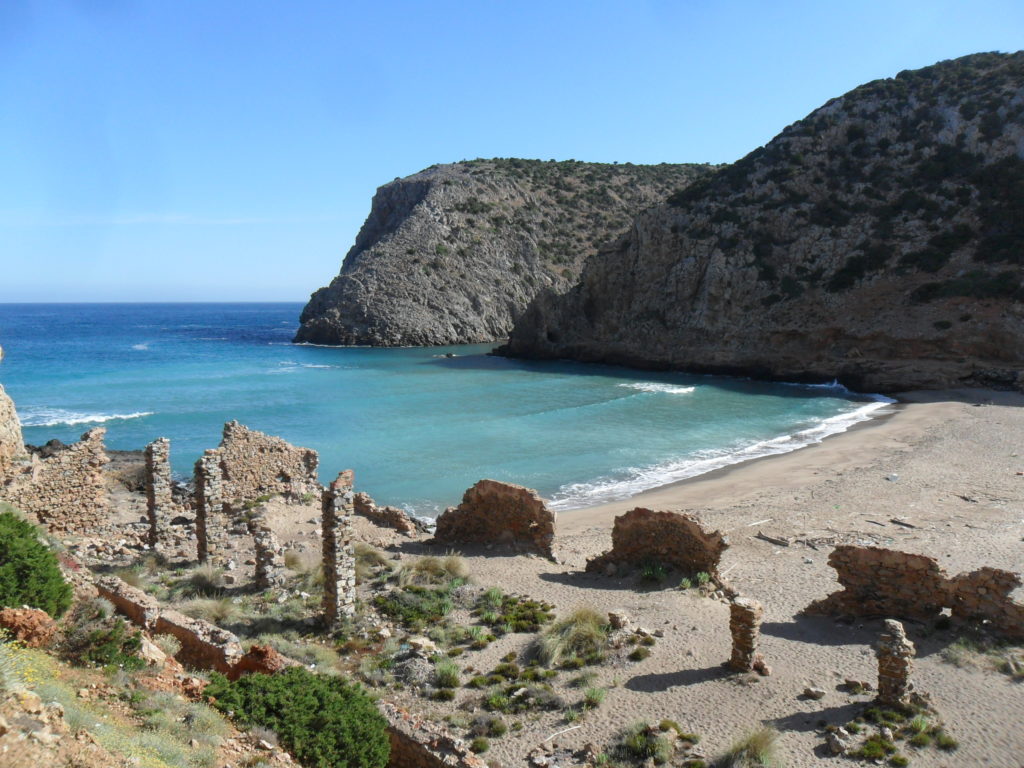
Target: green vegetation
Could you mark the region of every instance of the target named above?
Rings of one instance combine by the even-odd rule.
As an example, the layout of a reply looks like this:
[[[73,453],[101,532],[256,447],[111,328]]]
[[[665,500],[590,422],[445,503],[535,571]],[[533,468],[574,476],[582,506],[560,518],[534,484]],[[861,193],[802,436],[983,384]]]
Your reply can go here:
[[[26,605],[43,610],[54,618],[65,614],[71,603],[73,589],[64,581],[55,554],[40,541],[40,535],[34,526],[11,511],[0,511],[0,607],[19,607]]]
[[[476,604],[474,612],[484,623],[498,630],[502,630],[507,627],[513,632],[533,633],[539,631],[542,625],[553,619],[553,606],[539,601],[512,595],[507,595],[497,588],[491,588],[482,594]]]
[[[539,639],[536,648],[539,658],[544,665],[552,666],[575,659],[591,663],[596,663],[602,660],[607,643],[608,628],[604,617],[592,608],[580,607],[571,612],[568,616],[552,625]]]
[[[641,722],[635,724],[622,733],[620,741],[615,750],[618,757],[636,763],[642,763],[650,759],[657,765],[662,765],[668,762],[672,755],[672,745],[661,733],[660,729],[652,728]]]
[[[277,734],[282,743],[305,768],[385,768],[390,750],[385,721],[370,698],[358,685],[349,685],[338,677],[316,675],[302,668],[292,668],[276,675],[248,675],[232,683],[215,672],[206,691],[221,711],[232,712],[235,720],[243,726],[269,728]]]
[[[776,742],[779,734],[774,730],[769,728],[762,728],[736,742],[715,764],[721,768],[768,768],[781,765],[776,753]]]

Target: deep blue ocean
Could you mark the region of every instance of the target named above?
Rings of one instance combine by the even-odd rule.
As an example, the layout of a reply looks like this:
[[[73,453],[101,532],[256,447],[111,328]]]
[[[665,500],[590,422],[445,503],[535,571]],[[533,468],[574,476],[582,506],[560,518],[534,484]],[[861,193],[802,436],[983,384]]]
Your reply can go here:
[[[616,367],[560,362],[525,362],[487,356],[490,345],[399,349],[330,348],[291,345],[302,304],[272,304],[0,304],[1,383],[15,401],[28,444],[40,444],[54,437],[69,442],[91,427],[104,425],[111,449],[139,449],[159,435],[171,438],[174,471],[187,475],[203,449],[217,446],[223,422],[232,419],[320,452],[322,481],[330,481],[341,468],[355,468],[358,487],[379,501],[428,515],[459,502],[463,491],[484,476],[533,487],[562,510],[618,498],[748,458],[791,450],[848,428],[884,405],[884,399],[853,395],[839,387],[774,384],[718,377],[638,372]]]

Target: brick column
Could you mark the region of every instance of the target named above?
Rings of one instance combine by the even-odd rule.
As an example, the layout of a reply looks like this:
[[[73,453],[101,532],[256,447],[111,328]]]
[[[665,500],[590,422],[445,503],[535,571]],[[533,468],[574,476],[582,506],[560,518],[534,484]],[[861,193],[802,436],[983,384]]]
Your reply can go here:
[[[221,561],[226,540],[222,470],[220,466],[220,457],[216,449],[209,449],[196,461],[194,473],[196,505],[196,527],[198,559],[200,563],[217,562]]]
[[[154,551],[159,551],[171,545],[170,538],[169,524],[175,509],[171,487],[170,440],[161,437],[146,446],[144,453],[145,457],[145,486],[147,501],[147,513],[149,524],[149,544]]]
[[[729,667],[738,671],[751,671],[759,661],[764,665],[757,650],[761,622],[763,615],[763,607],[756,601],[743,597],[736,597],[730,604],[730,630],[732,638],[732,652]]]
[[[352,517],[354,513],[354,474],[350,469],[340,473],[335,481],[322,493],[322,534],[324,585],[324,621],[328,628],[336,628],[342,616],[352,616],[355,612],[355,563],[352,545]]]
[[[912,659],[915,654],[915,646],[906,636],[904,628],[899,621],[889,619],[885,621],[885,631],[881,636],[876,649],[876,655],[878,662],[878,702],[887,705],[896,705],[904,703],[912,687],[910,676],[912,669]]]

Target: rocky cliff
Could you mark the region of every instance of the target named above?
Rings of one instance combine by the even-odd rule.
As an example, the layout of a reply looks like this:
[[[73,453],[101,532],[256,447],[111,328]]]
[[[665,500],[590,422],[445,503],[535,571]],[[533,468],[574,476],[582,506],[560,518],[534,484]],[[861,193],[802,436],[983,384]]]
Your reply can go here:
[[[967,385],[1024,387],[1024,53],[974,55],[868,83],[824,105],[742,160],[701,180],[636,218],[629,233],[588,262],[579,283],[566,293],[546,292],[523,314],[503,352],[511,355],[564,358],[800,380],[838,378],[849,386],[874,392]]]
[[[439,165],[380,187],[374,197],[371,212],[343,263],[340,274],[328,286],[315,292],[301,315],[302,325],[294,341],[346,345],[435,345],[491,341],[507,337],[514,320],[541,289],[565,290],[578,278],[584,260],[603,243],[623,233],[638,210],[658,202],[712,169],[703,165],[669,165],[646,166],[503,159]]]
[[[20,422],[17,415],[14,403],[0,385],[0,484],[7,474],[8,468],[13,459],[23,456],[25,452]],[[0,347],[0,362],[4,355],[2,347]]]

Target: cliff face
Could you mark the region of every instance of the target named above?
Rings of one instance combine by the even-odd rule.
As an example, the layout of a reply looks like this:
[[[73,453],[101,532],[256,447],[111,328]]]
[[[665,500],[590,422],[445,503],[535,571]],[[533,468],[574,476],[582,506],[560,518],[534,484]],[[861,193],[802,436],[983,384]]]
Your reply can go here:
[[[866,84],[827,104],[785,130],[769,144],[638,215],[629,233],[589,261],[578,284],[566,293],[546,292],[523,314],[503,351],[509,355],[564,358],[799,380],[838,378],[849,386],[874,392],[961,385],[1024,388],[1024,55],[977,54]]]
[[[13,459],[24,455],[25,451],[20,424],[13,401],[5,392],[2,386],[0,386],[0,482],[6,474],[6,469]]]
[[[703,165],[671,165],[645,166],[497,159],[440,165],[380,187],[374,197],[371,212],[342,265],[341,273],[326,287],[315,292],[303,312],[295,341],[345,345],[435,345],[492,341],[506,337],[515,319],[541,289],[565,290],[578,278],[583,262],[600,244],[620,235],[638,211],[661,200],[712,169]]]

